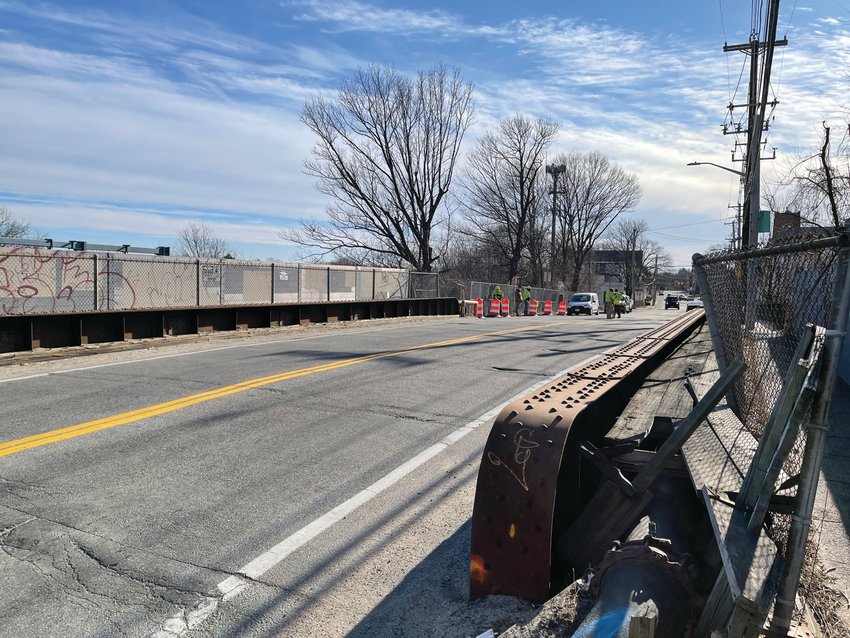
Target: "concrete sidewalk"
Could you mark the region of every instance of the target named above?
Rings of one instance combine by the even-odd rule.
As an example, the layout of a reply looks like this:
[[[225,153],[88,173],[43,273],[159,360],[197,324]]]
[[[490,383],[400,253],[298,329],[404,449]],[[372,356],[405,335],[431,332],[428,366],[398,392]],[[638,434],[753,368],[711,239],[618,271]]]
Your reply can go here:
[[[839,377],[836,384],[831,407],[829,429],[817,501],[814,511],[813,529],[817,535],[820,526],[819,557],[826,567],[834,570],[830,573],[838,581],[834,584],[846,595],[850,595],[850,386]],[[846,605],[840,613],[845,622],[850,626],[850,609]]]

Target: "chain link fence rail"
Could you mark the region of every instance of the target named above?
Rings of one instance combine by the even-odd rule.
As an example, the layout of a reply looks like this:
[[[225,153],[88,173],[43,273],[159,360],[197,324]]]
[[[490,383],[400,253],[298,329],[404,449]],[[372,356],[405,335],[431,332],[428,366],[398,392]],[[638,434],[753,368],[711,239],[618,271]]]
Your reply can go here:
[[[398,269],[231,260],[136,256],[117,253],[90,253],[20,247],[0,247],[0,316],[200,307],[261,305],[286,303],[356,301],[451,296],[456,286],[444,285],[438,273],[419,273]]]

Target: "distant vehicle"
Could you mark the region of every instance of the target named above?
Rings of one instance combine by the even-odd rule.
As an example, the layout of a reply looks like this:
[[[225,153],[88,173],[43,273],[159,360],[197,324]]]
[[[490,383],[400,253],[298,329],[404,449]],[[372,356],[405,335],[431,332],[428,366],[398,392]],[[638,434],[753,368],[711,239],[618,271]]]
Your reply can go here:
[[[634,303],[631,297],[625,294],[623,298],[625,303],[623,303],[625,311],[629,314],[633,309]]]
[[[692,299],[687,302],[686,310],[689,311],[689,310],[703,308],[704,306],[702,299]]]
[[[599,315],[599,305],[597,293],[585,292],[580,292],[572,295],[567,305],[567,311],[568,315],[575,315],[585,313],[589,315],[594,314]]]
[[[665,299],[665,310],[671,308],[680,309],[680,299],[679,295],[668,295]]]

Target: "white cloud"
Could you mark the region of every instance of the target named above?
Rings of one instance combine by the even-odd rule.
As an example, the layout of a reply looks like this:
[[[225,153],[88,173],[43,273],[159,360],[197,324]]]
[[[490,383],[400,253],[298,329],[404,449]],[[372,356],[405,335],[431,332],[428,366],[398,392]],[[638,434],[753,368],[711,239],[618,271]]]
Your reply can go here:
[[[259,236],[295,217],[321,215],[326,202],[301,170],[314,139],[297,117],[302,103],[367,61],[328,38],[321,42],[272,44],[234,34],[215,24],[180,13],[168,24],[130,20],[111,14],[0,0],[0,10],[70,29],[90,43],[85,54],[28,42],[21,34],[0,31],[0,139],[0,192],[49,195],[74,201],[68,205],[24,203],[36,227],[69,219],[126,231],[133,223],[165,235],[190,216],[205,215],[219,224],[238,224],[231,211],[243,211],[249,223],[266,226]],[[511,20],[499,24],[471,23],[452,11],[383,8],[355,0],[283,2],[299,22],[331,32],[354,31],[376,34],[382,43],[421,41],[439,58],[441,41],[471,42],[522,60],[522,70],[512,74],[466,59],[464,73],[475,80],[480,113],[465,146],[507,114],[520,112],[553,118],[563,125],[555,152],[600,150],[639,176],[646,192],[637,214],[650,218],[725,218],[725,204],[736,199],[736,178],[710,167],[685,167],[692,159],[728,165],[731,137],[722,137],[719,130],[730,97],[726,73],[728,58],[733,87],[741,64],[735,55],[724,59],[719,43],[703,44],[569,19],[542,17]],[[850,68],[850,37],[835,18],[823,18],[817,36],[808,25],[796,25],[791,45],[780,52],[773,84],[781,102],[768,139],[781,148],[807,148],[818,141],[820,122],[846,108],[846,68]],[[94,201],[129,202],[128,207],[100,207]],[[765,175],[780,169],[767,165]]]

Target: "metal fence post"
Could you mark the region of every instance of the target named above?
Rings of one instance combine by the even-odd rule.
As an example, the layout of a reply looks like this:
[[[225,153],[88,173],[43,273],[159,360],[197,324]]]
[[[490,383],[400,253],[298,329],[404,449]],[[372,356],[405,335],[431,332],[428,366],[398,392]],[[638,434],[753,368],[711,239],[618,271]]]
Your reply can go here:
[[[376,299],[376,270],[374,267],[372,270],[372,300]]]
[[[847,322],[850,299],[850,282],[847,277],[850,272],[850,249],[843,246],[839,250],[833,293],[827,330],[817,382],[817,391],[813,402],[810,422],[806,426],[807,436],[802,465],[800,469],[795,507],[786,548],[786,559],[771,625],[771,630],[785,635],[789,630],[804,559],[828,429],[828,414]],[[843,229],[846,238],[847,227]]]
[[[112,258],[110,253],[106,253],[106,267],[105,271],[106,273],[106,309],[108,312],[111,308],[111,279],[112,279],[110,275],[111,271],[111,262]]]
[[[200,300],[201,278],[201,272],[200,259],[196,259],[196,306],[200,306]]]
[[[302,269],[301,264],[297,264],[297,300],[299,304],[302,299],[301,288],[302,290]]]
[[[331,268],[332,267],[328,266],[327,271],[327,301],[330,301],[331,289]]]
[[[719,325],[715,311],[708,279],[705,269],[698,262],[704,258],[702,254],[697,253],[692,256],[693,269],[699,285],[701,298],[703,302],[707,321],[709,325],[713,348],[721,371],[728,367],[728,363],[720,332]]]
[[[98,311],[98,260],[96,254],[92,256],[93,284],[93,311]]]
[[[219,262],[218,281],[219,279],[219,305],[223,305],[224,283],[224,277],[223,260],[220,259]]]
[[[271,283],[270,288],[270,303],[274,305],[275,299],[275,266],[272,261],[270,272]]]

